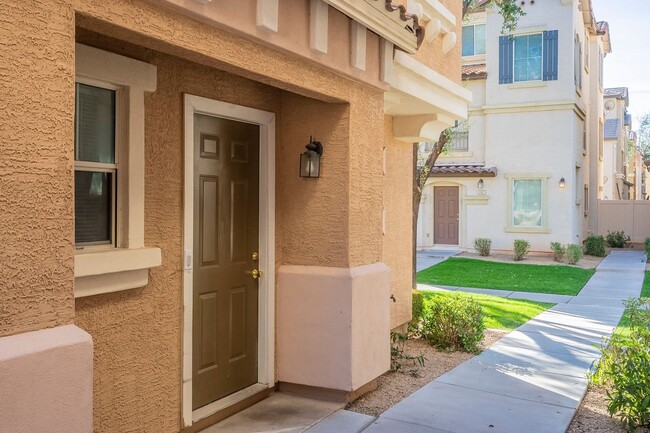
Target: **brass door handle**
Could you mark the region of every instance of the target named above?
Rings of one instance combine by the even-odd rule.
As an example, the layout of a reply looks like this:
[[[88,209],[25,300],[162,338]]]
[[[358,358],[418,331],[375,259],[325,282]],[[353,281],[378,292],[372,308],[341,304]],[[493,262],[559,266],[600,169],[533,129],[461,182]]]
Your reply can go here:
[[[253,279],[255,279],[262,278],[263,274],[262,270],[254,269],[248,273],[252,274],[251,275]]]

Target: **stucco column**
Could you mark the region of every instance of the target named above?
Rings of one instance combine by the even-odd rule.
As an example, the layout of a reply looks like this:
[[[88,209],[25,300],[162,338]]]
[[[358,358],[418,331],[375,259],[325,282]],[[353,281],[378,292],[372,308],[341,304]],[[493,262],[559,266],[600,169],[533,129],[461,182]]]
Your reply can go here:
[[[71,5],[63,1],[0,2],[0,59],[0,114],[0,241],[0,385],[0,431],[25,432],[41,431],[60,432],[92,432],[92,343],[89,335],[72,324],[74,317],[73,279],[74,275],[73,162],[74,72],[74,15]]]
[[[382,260],[383,183],[384,133],[383,96],[381,92],[349,84],[349,103],[327,103],[292,95],[284,95],[281,117],[281,144],[278,156],[279,256],[282,264],[278,273],[277,314],[277,354],[278,378],[281,382],[316,389],[336,390],[335,397],[343,399],[387,370],[390,365],[389,333],[390,329],[390,271]],[[298,158],[310,136],[324,144],[320,179],[303,179],[298,176]]]

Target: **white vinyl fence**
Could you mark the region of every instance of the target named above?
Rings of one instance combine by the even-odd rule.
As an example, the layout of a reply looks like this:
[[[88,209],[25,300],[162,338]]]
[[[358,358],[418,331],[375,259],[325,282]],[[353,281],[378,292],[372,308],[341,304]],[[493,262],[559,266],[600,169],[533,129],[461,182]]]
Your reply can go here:
[[[620,200],[622,201],[606,200],[598,200],[598,234],[602,235],[606,235],[608,231],[623,231],[630,236],[632,242],[643,242],[646,237],[650,237],[650,201]]]

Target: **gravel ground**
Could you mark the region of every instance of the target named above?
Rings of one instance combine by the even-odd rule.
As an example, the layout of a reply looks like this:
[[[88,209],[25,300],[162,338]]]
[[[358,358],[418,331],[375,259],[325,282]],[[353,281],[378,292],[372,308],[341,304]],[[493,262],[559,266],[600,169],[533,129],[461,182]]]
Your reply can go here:
[[[591,385],[580,407],[567,432],[568,433],[626,433],[627,431],[621,422],[616,419],[610,418],[607,412],[607,406],[605,389],[601,387],[595,387]],[[636,433],[650,433],[650,429],[646,428],[640,428],[635,430]]]
[[[378,389],[365,394],[348,405],[345,409],[369,415],[377,416],[418,389],[475,355],[464,352],[447,352],[438,350],[421,339],[405,341],[404,352],[412,356],[417,356],[422,353],[426,359],[424,367],[414,366],[408,361],[404,361],[402,368],[399,372],[388,372],[378,378]],[[483,351],[508,333],[506,331],[492,330],[485,330],[485,339],[480,347]],[[417,377],[409,373],[417,367]]]
[[[474,253],[464,252],[455,257],[463,257],[495,262],[518,263],[544,265],[557,265],[559,264],[578,267],[586,269],[592,269],[597,267],[604,258],[592,256],[585,256],[579,261],[577,265],[568,265],[565,258],[564,262],[560,263],[554,261],[552,256],[528,255],[521,261],[515,262],[512,255],[504,254],[492,254],[486,257]]]

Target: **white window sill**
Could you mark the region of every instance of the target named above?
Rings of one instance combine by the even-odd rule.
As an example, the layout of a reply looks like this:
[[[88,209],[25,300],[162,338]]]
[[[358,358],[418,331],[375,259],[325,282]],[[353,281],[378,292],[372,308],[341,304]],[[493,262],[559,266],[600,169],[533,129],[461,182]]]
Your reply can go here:
[[[157,248],[141,248],[135,249],[118,248],[100,251],[78,252],[75,256],[75,285],[74,294],[75,298],[83,297],[142,287],[148,283],[148,269],[161,265],[161,250]]]
[[[442,158],[455,158],[466,157],[470,157],[474,156],[472,151],[464,150],[449,150],[447,154],[439,156]]]
[[[552,233],[550,229],[546,227],[516,227],[508,226],[510,227],[506,227],[505,232],[508,233],[532,233],[547,234]]]
[[[513,89],[532,88],[547,87],[547,82],[545,81],[526,81],[524,82],[516,82],[508,85],[509,89]]]

